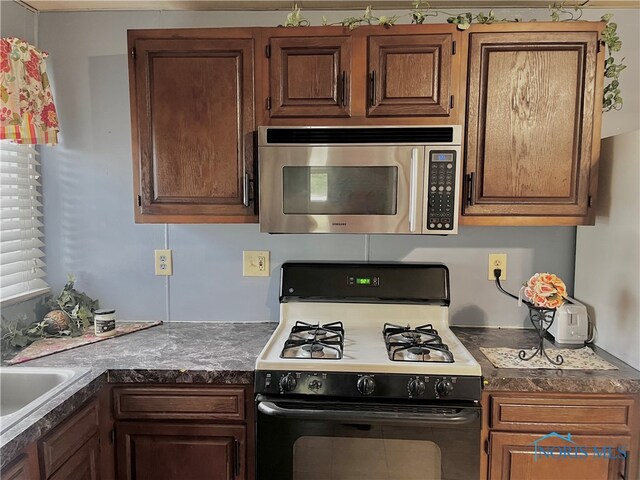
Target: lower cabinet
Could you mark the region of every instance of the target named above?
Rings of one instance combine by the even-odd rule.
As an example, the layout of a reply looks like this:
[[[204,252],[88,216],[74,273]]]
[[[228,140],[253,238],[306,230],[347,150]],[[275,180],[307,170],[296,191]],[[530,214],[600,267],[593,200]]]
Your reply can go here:
[[[35,448],[35,444],[33,444],[22,453],[12,462],[0,472],[0,479],[5,480],[34,480],[39,479],[37,459],[37,452]]]
[[[150,423],[136,422],[118,422],[116,426],[117,436],[118,478],[130,480],[172,480],[176,479],[231,480],[245,477],[245,448],[245,426],[184,424],[155,422]]]
[[[603,395],[497,392],[485,395],[486,422],[484,431],[487,471],[489,480],[533,480],[548,479],[577,480],[603,480],[636,479],[638,474],[638,452],[640,436],[638,396],[624,395]]]
[[[70,457],[66,461],[54,474],[49,477],[50,480],[97,480],[101,478],[101,474],[99,466],[99,443],[98,436],[94,435],[91,439]]]
[[[39,453],[41,478],[52,480],[100,480],[99,455],[99,402],[94,399],[44,437],[39,443]]]
[[[253,457],[253,409],[249,406],[252,401],[252,393],[249,386],[116,386],[113,390],[116,447],[117,479],[122,480],[169,480],[178,479],[201,480],[235,480],[253,478],[253,468],[248,459]]]

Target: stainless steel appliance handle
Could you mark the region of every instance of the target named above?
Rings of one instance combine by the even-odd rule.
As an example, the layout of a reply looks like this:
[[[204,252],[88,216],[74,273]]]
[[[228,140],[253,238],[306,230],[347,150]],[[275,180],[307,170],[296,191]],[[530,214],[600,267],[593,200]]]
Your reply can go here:
[[[416,218],[418,186],[418,148],[413,148],[411,155],[410,187],[409,222],[409,230],[415,233],[417,220]]]
[[[414,424],[418,423],[433,425],[438,424],[450,426],[463,425],[479,422],[480,414],[479,409],[471,408],[462,408],[453,413],[426,413],[401,411],[397,412],[357,410],[332,410],[330,406],[326,408],[308,409],[286,408],[269,401],[260,401],[257,408],[259,412],[265,415],[321,421],[336,421],[348,423],[365,423],[369,422],[401,424],[409,423]]]

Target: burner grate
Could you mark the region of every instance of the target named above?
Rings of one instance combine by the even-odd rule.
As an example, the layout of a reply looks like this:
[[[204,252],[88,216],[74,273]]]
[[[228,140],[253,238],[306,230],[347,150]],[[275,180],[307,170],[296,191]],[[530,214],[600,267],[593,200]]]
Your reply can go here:
[[[342,358],[344,345],[344,328],[342,322],[334,322],[322,325],[297,321],[291,330],[289,337],[285,342],[280,357],[283,358],[305,358],[334,360]]]
[[[454,363],[454,358],[447,345],[443,343],[441,338],[438,333],[431,324],[422,325],[412,329],[410,325],[405,326],[401,326],[385,323],[383,330],[383,335],[387,349],[389,360],[396,361],[430,362],[443,363]]]

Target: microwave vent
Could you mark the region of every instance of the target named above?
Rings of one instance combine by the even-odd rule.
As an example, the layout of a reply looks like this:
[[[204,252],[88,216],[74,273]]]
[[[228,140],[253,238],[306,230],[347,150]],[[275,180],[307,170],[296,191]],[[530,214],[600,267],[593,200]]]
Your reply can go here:
[[[454,128],[449,126],[441,127],[386,127],[378,128],[374,127],[352,128],[267,128],[266,135],[267,144],[400,144],[404,143],[424,145],[438,143],[452,143],[454,139]]]

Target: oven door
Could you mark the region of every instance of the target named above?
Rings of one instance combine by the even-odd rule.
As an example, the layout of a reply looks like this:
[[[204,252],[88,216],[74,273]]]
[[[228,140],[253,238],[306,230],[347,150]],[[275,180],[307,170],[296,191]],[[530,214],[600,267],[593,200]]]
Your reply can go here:
[[[361,480],[470,480],[479,478],[480,464],[480,407],[472,405],[458,406],[446,406],[411,404],[395,404],[368,402],[287,400],[257,395],[257,478],[261,480],[325,480],[338,479]]]
[[[272,233],[383,233],[422,234],[422,210],[424,175],[424,146],[360,146],[260,146],[259,151],[260,213],[260,231]]]

